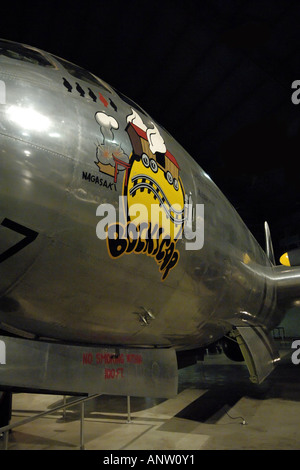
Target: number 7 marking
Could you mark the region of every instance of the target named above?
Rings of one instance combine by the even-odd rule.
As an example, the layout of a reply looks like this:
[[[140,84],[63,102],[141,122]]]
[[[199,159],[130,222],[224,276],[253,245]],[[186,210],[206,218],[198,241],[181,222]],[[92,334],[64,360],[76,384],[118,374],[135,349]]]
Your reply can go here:
[[[26,237],[5,251],[0,255],[0,263],[4,262],[4,261],[12,256],[24,248],[35,240],[39,233],[35,231],[17,223],[9,219],[5,218],[2,222],[1,225],[22,235]]]

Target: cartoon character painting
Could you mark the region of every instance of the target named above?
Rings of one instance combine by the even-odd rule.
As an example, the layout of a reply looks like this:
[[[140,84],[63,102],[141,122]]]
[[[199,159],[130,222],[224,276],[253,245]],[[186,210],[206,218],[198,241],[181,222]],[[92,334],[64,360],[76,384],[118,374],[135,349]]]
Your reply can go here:
[[[166,279],[171,269],[175,267],[179,259],[179,252],[176,248],[177,241],[182,235],[185,219],[185,195],[183,185],[179,175],[180,168],[175,158],[167,149],[160,133],[156,126],[152,123],[151,127],[147,127],[137,112],[132,110],[131,114],[127,116],[127,123],[126,130],[132,146],[132,152],[129,158],[120,146],[114,143],[113,132],[119,128],[119,124],[114,118],[103,113],[96,113],[95,118],[99,125],[103,138],[102,144],[98,144],[96,149],[97,165],[100,171],[113,177],[115,182],[119,176],[119,171],[124,173],[122,189],[124,204],[123,210],[128,224],[117,223],[110,225],[107,232],[107,247],[111,258],[118,258],[123,255],[132,253],[143,254],[153,257],[157,263],[162,274],[162,280]]]

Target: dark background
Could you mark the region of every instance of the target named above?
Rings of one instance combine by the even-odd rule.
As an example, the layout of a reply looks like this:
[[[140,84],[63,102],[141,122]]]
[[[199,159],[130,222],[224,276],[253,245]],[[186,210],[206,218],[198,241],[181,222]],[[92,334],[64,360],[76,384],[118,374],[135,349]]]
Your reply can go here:
[[[99,1],[71,2],[5,2],[0,9],[0,37],[32,45],[65,58],[91,71],[138,103],[179,141],[215,182],[234,206],[259,242],[264,247],[264,220],[269,221],[276,259],[286,250],[300,245],[300,176],[299,167],[300,129],[300,106],[292,103],[292,81],[300,79],[300,0],[242,1],[233,0],[181,1]],[[184,112],[185,120],[180,119]]]

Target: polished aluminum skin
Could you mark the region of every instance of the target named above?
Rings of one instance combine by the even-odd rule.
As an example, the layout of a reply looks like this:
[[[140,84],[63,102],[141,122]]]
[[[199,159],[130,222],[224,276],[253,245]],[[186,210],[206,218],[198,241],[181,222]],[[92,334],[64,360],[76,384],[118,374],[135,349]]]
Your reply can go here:
[[[180,168],[180,177],[186,194],[190,195],[193,205],[204,204],[204,246],[199,250],[186,250],[184,237],[178,241],[179,261],[163,282],[157,265],[151,256],[133,253],[114,259],[109,256],[106,241],[96,237],[97,206],[108,202],[118,208],[123,188],[123,177],[105,174],[97,168],[97,147],[103,142],[109,146],[119,144],[124,154],[131,157],[133,146],[126,129],[128,115],[137,110],[146,127],[153,127],[154,119],[101,80],[94,77],[69,73],[72,66],[45,52],[3,41],[5,52],[0,53],[0,76],[2,95],[0,108],[0,256],[4,254],[0,266],[0,329],[38,338],[47,338],[76,343],[149,347],[174,347],[178,349],[190,349],[208,345],[221,337],[235,326],[260,325],[270,329],[279,323],[290,299],[296,300],[300,292],[297,269],[293,271],[291,284],[288,270],[278,272],[231,205],[209,177],[192,158],[159,124],[155,123],[169,152],[174,155]],[[119,124],[105,139],[95,116],[98,112],[109,115]],[[17,244],[26,239],[25,247]]]
[[[177,394],[178,386],[178,373],[175,349],[171,348],[136,348],[132,349],[124,348],[119,348],[117,357],[115,346],[102,348],[98,346],[61,344],[55,342],[35,341],[21,338],[0,336],[0,343],[6,344],[8,361],[7,365],[0,365],[1,388],[10,387],[21,390],[28,389],[43,392],[54,392],[66,395],[99,393],[113,395],[156,397],[170,398]]]

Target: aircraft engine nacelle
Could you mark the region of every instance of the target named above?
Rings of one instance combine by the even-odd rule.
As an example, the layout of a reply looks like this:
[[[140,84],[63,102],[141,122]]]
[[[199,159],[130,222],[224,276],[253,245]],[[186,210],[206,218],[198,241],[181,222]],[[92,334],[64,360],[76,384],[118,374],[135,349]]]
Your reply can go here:
[[[237,341],[229,336],[224,336],[221,341],[222,348],[224,353],[229,359],[233,361],[240,362],[244,361],[244,357],[243,356],[239,345]]]

